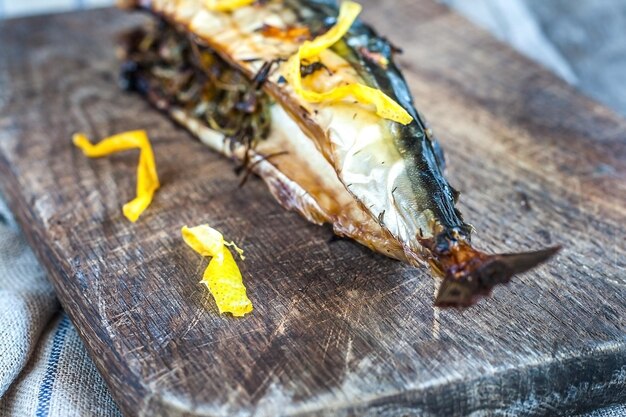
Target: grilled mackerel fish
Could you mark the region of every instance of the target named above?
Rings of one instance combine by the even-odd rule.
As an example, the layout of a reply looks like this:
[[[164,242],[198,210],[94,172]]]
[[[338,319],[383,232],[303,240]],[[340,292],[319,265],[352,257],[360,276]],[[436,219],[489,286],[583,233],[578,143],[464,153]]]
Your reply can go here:
[[[471,229],[454,206],[459,193],[444,179],[444,157],[437,140],[415,107],[409,90],[393,59],[396,48],[358,19],[346,23],[335,1],[327,0],[218,0],[124,0],[123,7],[146,10],[155,17],[153,25],[127,33],[123,46],[122,86],[140,93],[212,149],[234,159],[264,180],[272,194],[287,209],[296,211],[313,223],[331,223],[336,234],[354,239],[376,251],[413,265],[429,265],[443,280],[434,304],[441,306],[468,306],[490,293],[495,285],[508,282],[514,274],[523,272],[550,258],[558,248],[516,254],[488,255],[470,246]],[[316,40],[335,35],[343,24],[344,32],[330,45],[315,49]],[[379,93],[378,101],[365,99],[372,91]],[[348,94],[332,96],[344,86]],[[365,87],[360,90],[349,90],[355,84]]]

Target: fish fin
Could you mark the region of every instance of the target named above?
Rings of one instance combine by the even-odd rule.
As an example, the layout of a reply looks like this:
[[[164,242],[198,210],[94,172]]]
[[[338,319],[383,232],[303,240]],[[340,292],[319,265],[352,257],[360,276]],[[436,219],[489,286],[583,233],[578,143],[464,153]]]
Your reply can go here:
[[[448,270],[436,296],[435,305],[439,307],[466,307],[474,304],[481,298],[489,295],[495,285],[508,283],[513,276],[527,271],[549,259],[560,250],[560,246],[556,246],[537,251],[509,254],[484,255],[477,258],[466,267],[452,273]]]

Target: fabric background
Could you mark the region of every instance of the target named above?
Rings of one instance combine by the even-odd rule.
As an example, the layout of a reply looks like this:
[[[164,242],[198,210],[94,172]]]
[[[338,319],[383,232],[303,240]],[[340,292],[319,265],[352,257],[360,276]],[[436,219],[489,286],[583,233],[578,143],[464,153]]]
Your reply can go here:
[[[0,194],[0,416],[34,416],[41,417],[104,416],[108,417],[121,416],[104,382],[87,353],[82,342],[67,316],[61,309],[52,287],[30,248],[26,243]]]
[[[622,0],[437,0],[450,6],[479,26],[483,27],[495,36],[552,71],[587,95],[626,116],[626,1]]]

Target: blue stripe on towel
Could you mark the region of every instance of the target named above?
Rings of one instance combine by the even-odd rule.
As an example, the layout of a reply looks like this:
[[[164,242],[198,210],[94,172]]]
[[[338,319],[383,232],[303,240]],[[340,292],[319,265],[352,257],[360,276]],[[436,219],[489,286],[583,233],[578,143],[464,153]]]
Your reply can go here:
[[[51,397],[53,392],[52,390],[57,374],[58,365],[63,347],[63,343],[70,326],[70,322],[66,314],[62,313],[63,315],[54,335],[53,339],[52,348],[47,363],[46,371],[39,389],[38,398],[38,402],[36,412],[36,417],[47,417],[49,413]]]

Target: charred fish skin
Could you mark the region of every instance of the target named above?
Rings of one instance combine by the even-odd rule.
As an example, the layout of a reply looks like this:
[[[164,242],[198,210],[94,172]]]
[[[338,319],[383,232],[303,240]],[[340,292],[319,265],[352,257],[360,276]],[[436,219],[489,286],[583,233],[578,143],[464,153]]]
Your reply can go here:
[[[512,276],[526,271],[544,262],[558,252],[559,246],[533,252],[499,255],[487,255],[473,248],[470,243],[472,227],[463,221],[463,217],[455,205],[459,194],[444,177],[445,161],[442,149],[422,116],[416,109],[406,81],[393,61],[394,47],[385,39],[381,37],[369,26],[357,19],[342,40],[331,48],[348,61],[368,85],[379,89],[397,102],[410,113],[414,120],[408,125],[395,124],[391,126],[394,144],[406,162],[407,175],[411,185],[410,190],[403,190],[405,201],[411,201],[411,196],[417,204],[414,208],[419,213],[429,212],[431,230],[420,229],[414,238],[429,251],[429,260],[434,271],[443,276],[444,280],[438,292],[435,303],[439,307],[466,307],[474,304],[482,297],[488,296],[495,285],[508,283]],[[334,19],[326,17],[337,15],[337,6],[333,0],[287,0],[294,10],[309,9],[307,23],[315,31],[319,30],[320,22],[332,23]],[[371,56],[383,57],[383,65],[380,60],[371,60]]]
[[[387,255],[415,264],[426,261],[444,280],[436,300],[438,306],[468,306],[489,293],[495,285],[508,282],[512,275],[528,270],[553,255],[556,249],[521,254],[487,255],[473,248],[470,243],[472,229],[463,219],[455,205],[458,194],[444,177],[444,157],[438,142],[415,107],[408,86],[393,60],[394,47],[360,20],[355,21],[346,35],[329,50],[332,56],[303,64],[302,77],[315,77],[326,72],[332,73],[331,63],[342,69],[344,61],[350,65],[340,79],[359,82],[380,90],[403,107],[414,119],[406,125],[375,117],[371,111],[349,102],[312,105],[301,100],[280,77],[280,62],[284,61],[296,50],[293,44],[266,47],[257,31],[245,28],[265,26],[264,20],[254,21],[255,16],[289,17],[285,25],[303,25],[314,37],[324,32],[337,21],[338,8],[333,0],[272,0],[260,2],[231,14],[213,14],[204,10],[200,0],[138,0],[129,2],[131,6],[145,8],[174,26],[193,32],[189,39],[196,39],[204,47],[209,46],[229,64],[246,74],[254,85],[255,76],[262,75],[264,91],[295,121],[319,151],[318,167],[325,163],[326,189],[312,195],[300,181],[307,181],[305,177],[294,178],[282,163],[264,161],[261,176],[284,174],[285,186],[299,189],[291,194],[305,193],[316,208],[298,210],[310,221],[332,223],[335,230]],[[218,32],[207,26],[211,22],[241,31],[241,39],[257,44],[233,43],[233,32],[226,36],[232,43],[225,43]],[[200,137],[199,121],[182,114],[179,110],[173,110],[175,119]],[[265,64],[252,67],[249,51],[264,51]],[[259,146],[260,157],[271,154],[271,140]],[[329,207],[327,200],[336,198],[344,203]],[[246,148],[243,160],[252,165]],[[272,73],[268,62],[278,63]],[[338,208],[350,206],[349,212],[343,213]],[[212,147],[220,152],[220,145],[213,143]],[[306,210],[317,211],[314,216]],[[150,91],[143,92],[150,99]],[[271,189],[271,181],[264,177]]]
[[[357,19],[344,37],[331,48],[349,62],[368,85],[382,91],[402,106],[414,119],[409,125],[393,124],[393,141],[400,154],[407,162],[408,177],[411,181],[411,192],[416,200],[418,211],[431,211],[437,225],[444,231],[453,231],[469,240],[471,231],[471,227],[463,221],[461,214],[455,207],[457,193],[444,177],[445,159],[438,141],[427,126],[422,115],[416,110],[411,93],[403,76],[394,61],[394,48],[387,39],[380,37],[374,29]],[[308,18],[301,17],[314,33],[323,29],[319,26],[333,24],[334,20],[328,16],[336,16],[338,12],[336,2],[332,0],[288,0],[287,4],[302,15],[302,10],[309,9]],[[376,56],[381,58],[384,64],[367,57]]]

